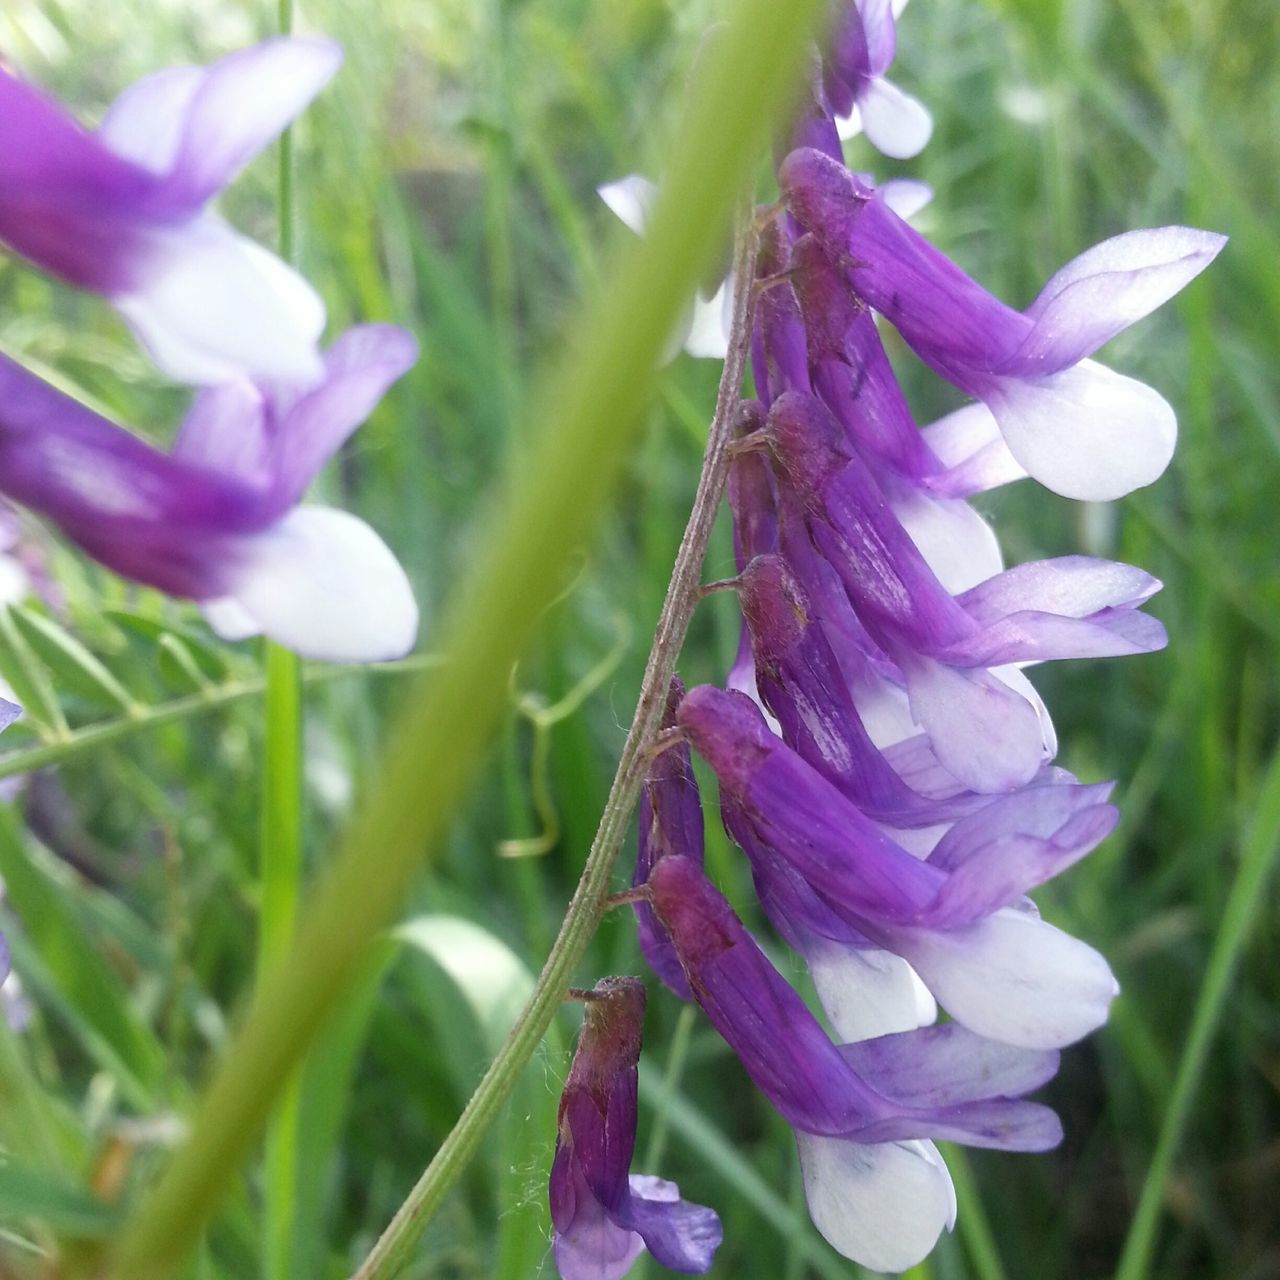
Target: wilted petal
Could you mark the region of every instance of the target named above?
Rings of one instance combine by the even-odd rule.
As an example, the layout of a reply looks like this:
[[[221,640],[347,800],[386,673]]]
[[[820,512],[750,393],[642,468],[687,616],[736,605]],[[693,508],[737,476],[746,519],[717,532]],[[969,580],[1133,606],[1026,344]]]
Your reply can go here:
[[[413,646],[419,616],[407,577],[393,554],[367,524],[347,512],[321,507],[301,507],[262,533],[240,539],[228,547],[227,592],[267,636],[305,657],[332,662],[373,662],[403,657]]]
[[[1053,276],[1025,314],[1035,322],[1031,333],[1003,371],[1028,375],[1053,373],[1079,361],[1180,291],[1219,254],[1227,237],[1181,225],[1127,232],[1098,244],[1071,261]]]
[[[907,1270],[928,1255],[944,1228],[954,1227],[956,1209],[955,1192],[946,1167],[932,1142],[916,1141],[863,1145],[845,1140],[797,1132],[796,1138],[810,1215],[819,1232],[842,1255],[874,1271],[899,1272]]]
[[[1015,458],[1033,478],[1064,497],[1103,502],[1119,498],[1160,478],[1172,457],[1178,430],[1173,410],[1160,394],[1147,385],[1088,360],[1059,372],[1042,378],[994,377],[982,392]]]

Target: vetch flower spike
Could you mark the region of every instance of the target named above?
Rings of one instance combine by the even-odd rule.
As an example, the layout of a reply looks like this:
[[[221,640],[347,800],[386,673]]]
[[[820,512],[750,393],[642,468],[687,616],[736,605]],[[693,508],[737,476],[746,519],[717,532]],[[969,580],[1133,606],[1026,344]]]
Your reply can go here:
[[[197,396],[171,455],[159,451],[0,356],[0,492],[50,518],[86,552],[121,575],[203,604],[215,629],[230,639],[261,632],[306,657],[339,662],[378,661],[403,656],[414,644],[418,614],[407,578],[392,553],[367,524],[342,510],[297,504],[318,470],[416,358],[416,344],[404,330],[376,324],[351,330],[328,351],[322,378],[312,385],[228,383]]]
[[[0,242],[71,285],[103,294],[113,302],[162,369],[177,381],[204,384],[244,375],[301,381],[318,378],[323,368],[315,345],[326,321],[322,301],[306,282],[278,258],[236,232],[206,207],[249,161],[271,142],[331,79],[342,59],[335,42],[312,38],[279,38],[229,55],[207,67],[176,67],[147,77],[119,96],[96,133],[88,133],[43,94],[0,66]]]
[[[638,1066],[646,1001],[643,984],[634,978],[603,978],[586,999],[583,1029],[559,1107],[557,1144],[549,1181],[554,1253],[562,1280],[620,1280],[646,1246],[661,1265],[685,1274],[707,1273],[723,1237],[719,1218],[712,1210],[680,1199],[677,1185],[654,1176],[628,1175],[636,1139]]]

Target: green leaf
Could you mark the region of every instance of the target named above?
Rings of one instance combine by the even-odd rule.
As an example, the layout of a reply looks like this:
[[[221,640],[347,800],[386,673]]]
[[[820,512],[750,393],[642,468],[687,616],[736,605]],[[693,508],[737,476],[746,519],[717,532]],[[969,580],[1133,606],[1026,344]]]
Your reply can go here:
[[[20,605],[12,605],[11,610],[14,618],[31,643],[33,648],[54,674],[69,686],[117,707],[128,715],[138,714],[139,704],[106,666],[77,639],[58,623],[44,615]]]

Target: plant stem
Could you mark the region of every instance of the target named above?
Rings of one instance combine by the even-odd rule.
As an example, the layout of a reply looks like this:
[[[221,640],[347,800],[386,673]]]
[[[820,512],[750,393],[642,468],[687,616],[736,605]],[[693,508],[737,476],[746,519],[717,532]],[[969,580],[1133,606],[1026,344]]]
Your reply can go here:
[[[259,858],[261,885],[257,982],[261,985],[287,952],[295,930],[302,875],[303,752],[301,663],[296,655],[268,640],[265,644],[266,685]],[[288,1280],[293,1273],[293,1240],[297,1184],[298,1127],[301,1101],[297,1074],[293,1074],[268,1123],[264,1145],[263,1280]],[[286,127],[279,141],[277,217],[279,255],[288,264],[296,258],[293,131]],[[278,0],[278,30],[286,37],[293,32],[293,0]]]
[[[387,1280],[398,1272],[446,1193],[462,1173],[550,1025],[604,910],[612,870],[639,796],[647,766],[646,751],[658,734],[671,682],[693,612],[700,600],[701,569],[728,473],[731,440],[751,336],[757,235],[753,227],[739,232],[735,260],[736,291],[730,341],[695,498],[660,613],[635,712],[595,838],[557,938],[526,1005],[457,1122],[356,1274],[354,1280]]]
[[[506,471],[438,632],[447,670],[410,695],[371,774],[372,781],[308,905],[289,956],[256,994],[204,1097],[189,1134],[118,1240],[108,1273],[123,1280],[158,1280],[175,1274],[235,1177],[283,1085],[353,983],[368,948],[398,912],[416,873],[440,847],[484,759],[503,710],[510,668],[530,644],[549,602],[562,590],[569,567],[589,544],[639,432],[661,353],[695,284],[711,266],[744,183],[766,144],[768,126],[789,104],[825,0],[742,0],[692,82],[688,110],[666,163],[666,172],[644,240],[622,240],[606,285],[570,329],[563,359],[531,402],[532,421],[516,434],[527,442]],[[562,993],[546,994],[524,1025],[547,1025]],[[638,785],[628,758],[627,788]]]

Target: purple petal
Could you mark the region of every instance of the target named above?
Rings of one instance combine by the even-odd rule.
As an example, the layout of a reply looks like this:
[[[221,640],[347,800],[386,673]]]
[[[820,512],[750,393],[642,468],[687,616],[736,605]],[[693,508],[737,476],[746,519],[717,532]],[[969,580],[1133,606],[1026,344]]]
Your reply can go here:
[[[1013,456],[990,409],[979,401],[961,408],[923,429],[922,433],[928,445],[946,468],[944,472],[929,477],[923,482],[926,487],[944,497],[962,498],[991,490],[1027,477],[1027,472]]]
[[[220,191],[309,104],[336,72],[342,60],[341,48],[330,39],[281,37],[232,53],[203,69],[183,68],[146,78],[121,95],[105,118],[99,135],[114,152],[165,176],[174,201],[195,209]]]
[[[1060,1055],[1056,1050],[1022,1048],[986,1039],[955,1023],[901,1032],[840,1047],[844,1058],[862,1075],[874,1080],[885,1094],[910,1106],[941,1107],[993,1097],[1018,1098],[1041,1087],[1057,1073]]]
[[[1057,271],[1025,313],[1035,322],[1032,332],[1002,372],[1037,376],[1072,366],[1176,294],[1211,263],[1227,242],[1225,236],[1182,226],[1130,231],[1094,246]]]
[[[723,1229],[718,1215],[709,1208],[681,1200],[677,1184],[653,1176],[630,1175],[630,1202],[621,1218],[635,1231],[640,1234],[649,1250],[662,1266],[684,1274],[703,1274],[709,1270],[723,1238]]]
[[[969,590],[959,600],[973,619],[984,625],[1015,612],[1031,610],[1083,619],[1103,610],[1123,606],[1137,607],[1160,590],[1161,583],[1145,571],[1123,563],[1082,556],[1067,556],[1054,559],[1028,562],[1008,570]]]

